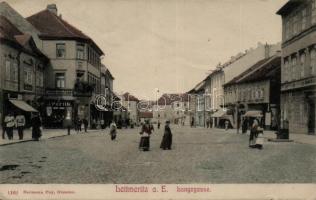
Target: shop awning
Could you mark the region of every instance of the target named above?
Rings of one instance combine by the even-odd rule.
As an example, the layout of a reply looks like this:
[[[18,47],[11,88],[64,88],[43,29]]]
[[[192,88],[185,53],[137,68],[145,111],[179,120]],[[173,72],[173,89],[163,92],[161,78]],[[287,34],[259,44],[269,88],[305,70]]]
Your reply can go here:
[[[21,109],[22,110],[26,111],[27,112],[38,112],[38,111],[24,101],[22,100],[8,100],[17,107]]]
[[[226,113],[227,111],[222,110],[224,109],[219,109],[218,111],[211,115],[213,116],[210,117],[217,117],[215,118],[222,117],[225,115],[226,115]]]
[[[248,111],[242,116],[247,117],[263,117],[262,112],[263,111],[257,110],[250,110],[252,111]]]

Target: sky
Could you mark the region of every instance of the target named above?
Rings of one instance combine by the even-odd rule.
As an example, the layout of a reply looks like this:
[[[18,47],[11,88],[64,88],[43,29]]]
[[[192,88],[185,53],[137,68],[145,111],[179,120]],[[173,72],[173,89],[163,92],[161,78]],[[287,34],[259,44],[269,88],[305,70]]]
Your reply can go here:
[[[62,18],[92,38],[105,53],[102,62],[108,67],[115,78],[114,83],[114,89],[118,94],[129,92],[141,99],[154,99],[164,93],[181,93],[189,91],[199,82],[204,79],[219,62],[224,63],[231,57],[252,47],[256,47],[258,42],[272,44],[281,41],[281,17],[275,14],[277,10],[285,4],[288,0],[88,0],[5,0],[23,16],[27,17],[46,8],[47,4],[55,3]]]

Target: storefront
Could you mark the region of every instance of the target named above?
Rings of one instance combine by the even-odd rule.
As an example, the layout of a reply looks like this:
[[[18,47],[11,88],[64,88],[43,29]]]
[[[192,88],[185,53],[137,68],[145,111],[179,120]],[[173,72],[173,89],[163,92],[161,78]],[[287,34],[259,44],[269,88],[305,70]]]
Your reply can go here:
[[[3,99],[2,104],[2,112],[3,110],[2,117],[2,121],[8,113],[12,113],[14,115],[21,114],[25,116],[26,122],[26,127],[30,127],[30,122],[32,115],[32,113],[37,112],[39,111],[30,104],[34,104],[34,96],[33,99],[25,99],[23,95],[19,93],[10,91],[3,91],[1,99],[2,98]]]
[[[48,128],[62,128],[63,126],[64,120],[67,116],[71,116],[71,120],[73,121],[75,116],[74,101],[72,100],[56,100],[50,99],[52,100],[46,100],[45,103],[45,107],[46,109],[44,114],[43,112],[43,125]]]

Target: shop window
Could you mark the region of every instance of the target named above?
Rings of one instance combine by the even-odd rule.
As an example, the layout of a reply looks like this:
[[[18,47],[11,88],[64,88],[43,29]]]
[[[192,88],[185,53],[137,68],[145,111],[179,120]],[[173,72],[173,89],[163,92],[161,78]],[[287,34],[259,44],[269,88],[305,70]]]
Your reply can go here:
[[[78,43],[77,46],[77,59],[84,59],[84,46],[85,48],[84,44]]]
[[[10,73],[11,77],[11,81],[18,82],[18,67],[17,63],[13,63],[13,65],[11,71],[11,75]]]
[[[65,44],[63,43],[59,44],[56,44],[56,57],[59,58],[64,58],[66,57],[66,53]]]
[[[55,76],[56,87],[59,88],[65,88],[65,73],[56,73]]]

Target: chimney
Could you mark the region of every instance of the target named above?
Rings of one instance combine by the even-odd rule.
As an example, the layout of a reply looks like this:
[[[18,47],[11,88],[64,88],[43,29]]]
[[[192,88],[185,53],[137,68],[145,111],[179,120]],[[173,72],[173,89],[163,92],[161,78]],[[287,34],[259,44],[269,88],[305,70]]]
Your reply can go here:
[[[48,4],[47,6],[47,10],[48,10],[56,15],[57,15],[57,8],[56,4]]]

